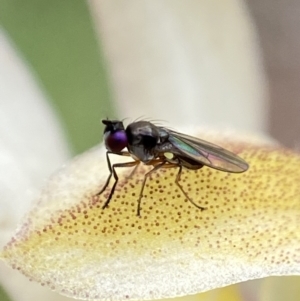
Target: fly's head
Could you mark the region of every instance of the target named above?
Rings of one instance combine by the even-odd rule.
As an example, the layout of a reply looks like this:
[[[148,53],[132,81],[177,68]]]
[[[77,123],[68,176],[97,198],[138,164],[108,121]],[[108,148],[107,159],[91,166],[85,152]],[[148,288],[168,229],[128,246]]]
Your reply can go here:
[[[122,121],[114,120],[102,120],[102,122],[105,126],[104,131],[104,140],[106,148],[109,151],[118,153],[128,145],[128,141],[124,126]]]

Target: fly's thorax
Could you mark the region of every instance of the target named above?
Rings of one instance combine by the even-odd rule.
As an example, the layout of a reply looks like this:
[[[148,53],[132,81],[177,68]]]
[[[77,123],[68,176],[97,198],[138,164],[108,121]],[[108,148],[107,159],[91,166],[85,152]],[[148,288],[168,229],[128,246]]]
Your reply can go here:
[[[134,146],[130,145],[132,146],[127,146],[127,148],[133,159],[145,163],[149,162],[156,158],[156,154],[151,151],[153,150],[148,150],[143,147],[144,146],[136,145]]]
[[[147,162],[153,160],[156,156],[155,148],[160,141],[160,134],[157,127],[151,123],[146,121],[140,121],[133,123],[129,124],[126,129],[126,133],[128,141],[128,145],[127,147],[129,151],[134,157],[143,162]]]
[[[155,152],[159,155],[157,156],[163,157],[170,160],[174,158],[175,155],[176,157],[176,153],[174,153],[174,148],[170,142],[165,142],[160,144],[158,144],[155,148]]]

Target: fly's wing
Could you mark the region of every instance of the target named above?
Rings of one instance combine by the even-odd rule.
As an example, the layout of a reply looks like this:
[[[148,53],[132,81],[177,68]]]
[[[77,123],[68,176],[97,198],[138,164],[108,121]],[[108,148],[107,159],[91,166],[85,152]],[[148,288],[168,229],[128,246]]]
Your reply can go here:
[[[183,156],[210,167],[216,169],[229,172],[233,172],[237,173],[246,171],[248,168],[248,164],[242,159],[233,153],[220,147],[216,145],[200,139],[187,135],[173,131],[163,129],[169,133],[169,141],[172,145],[170,152]]]

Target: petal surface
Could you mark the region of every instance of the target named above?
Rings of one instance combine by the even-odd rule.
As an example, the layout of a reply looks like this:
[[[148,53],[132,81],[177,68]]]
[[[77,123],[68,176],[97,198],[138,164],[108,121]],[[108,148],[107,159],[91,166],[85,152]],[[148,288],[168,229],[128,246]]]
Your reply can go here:
[[[207,139],[232,151],[246,160],[251,165],[247,172],[240,174],[232,174],[205,167],[199,170],[183,170],[180,183],[191,199],[208,209],[201,211],[194,207],[184,196],[174,182],[178,169],[161,169],[150,176],[145,186],[141,217],[136,217],[137,201],[145,174],[150,169],[143,164],[130,179],[130,168],[118,168],[119,183],[108,208],[101,209],[109,193],[109,188],[99,198],[94,196],[104,184],[107,176],[107,168],[103,148],[97,148],[77,157],[49,180],[35,207],[26,217],[22,226],[1,254],[9,264],[31,278],[69,296],[91,300],[157,299],[197,293],[239,282],[271,275],[300,274],[300,235],[299,231],[300,211],[300,156],[295,152],[276,146],[261,145],[211,137]]]

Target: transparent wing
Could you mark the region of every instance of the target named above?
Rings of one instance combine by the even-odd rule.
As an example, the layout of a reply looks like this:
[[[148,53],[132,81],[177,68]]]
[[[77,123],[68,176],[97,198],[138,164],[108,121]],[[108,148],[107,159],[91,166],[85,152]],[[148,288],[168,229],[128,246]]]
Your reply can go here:
[[[249,167],[247,163],[241,158],[233,153],[207,141],[200,139],[188,135],[165,129],[163,130],[169,133],[168,141],[172,144],[172,148],[169,152],[183,156],[210,167],[216,169],[229,172],[235,172],[237,173],[246,171]]]

